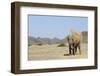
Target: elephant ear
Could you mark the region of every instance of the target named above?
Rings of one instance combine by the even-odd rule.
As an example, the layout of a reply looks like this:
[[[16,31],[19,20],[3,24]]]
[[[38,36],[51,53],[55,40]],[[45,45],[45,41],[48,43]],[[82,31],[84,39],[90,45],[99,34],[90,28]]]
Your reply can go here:
[[[72,35],[68,35],[68,38],[67,36],[68,43],[72,43],[73,37],[72,39]]]
[[[77,32],[73,31],[75,32],[71,32],[72,39],[75,41],[81,41],[82,38],[81,33],[82,32]]]
[[[73,36],[76,40],[80,40],[81,36],[80,32],[75,32],[74,31]]]

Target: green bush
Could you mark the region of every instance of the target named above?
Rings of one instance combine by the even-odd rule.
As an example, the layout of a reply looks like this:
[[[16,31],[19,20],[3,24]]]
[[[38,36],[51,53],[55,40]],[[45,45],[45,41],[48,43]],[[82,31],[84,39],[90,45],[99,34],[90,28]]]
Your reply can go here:
[[[42,43],[38,43],[37,45],[42,46]]]
[[[63,47],[67,46],[63,43],[62,43],[57,46],[59,47]]]

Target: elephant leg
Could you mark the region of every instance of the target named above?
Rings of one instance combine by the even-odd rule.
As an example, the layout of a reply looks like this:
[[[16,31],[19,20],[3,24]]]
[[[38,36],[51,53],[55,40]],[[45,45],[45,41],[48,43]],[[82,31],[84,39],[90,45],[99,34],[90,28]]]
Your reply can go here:
[[[73,47],[72,48],[73,55],[75,55],[75,44],[72,44]]]
[[[74,56],[75,54],[75,49],[76,48],[72,49],[73,53]]]
[[[79,43],[75,43],[75,53],[76,53],[78,49]]]
[[[79,50],[80,55],[81,53],[80,45],[78,46]]]
[[[69,54],[71,54],[71,45],[69,45]]]
[[[76,43],[75,43],[74,47],[75,51],[76,54],[77,51],[77,47],[78,47]]]
[[[77,45],[75,48],[75,54],[77,51]]]

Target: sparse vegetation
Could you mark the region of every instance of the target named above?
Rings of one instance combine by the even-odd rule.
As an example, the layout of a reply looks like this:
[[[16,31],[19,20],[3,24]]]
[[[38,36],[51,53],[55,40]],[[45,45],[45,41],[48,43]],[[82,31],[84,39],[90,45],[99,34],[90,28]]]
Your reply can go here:
[[[28,46],[31,46],[33,44],[28,44]]]
[[[42,43],[38,43],[37,45],[42,46]]]
[[[63,43],[62,43],[57,46],[59,47],[63,47],[67,46]]]

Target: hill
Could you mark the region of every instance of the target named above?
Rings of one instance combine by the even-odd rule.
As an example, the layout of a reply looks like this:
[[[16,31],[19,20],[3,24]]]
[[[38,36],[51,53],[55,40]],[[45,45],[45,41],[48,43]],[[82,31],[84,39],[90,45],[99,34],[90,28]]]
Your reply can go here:
[[[28,43],[30,47],[30,45],[43,44],[56,44],[65,43],[63,44],[67,43],[67,38],[65,37],[64,39],[54,38],[50,39],[52,38],[46,38],[36,37],[38,38],[30,36],[28,38]],[[85,31],[83,31],[82,34],[82,42],[87,43],[88,41],[88,33]]]

